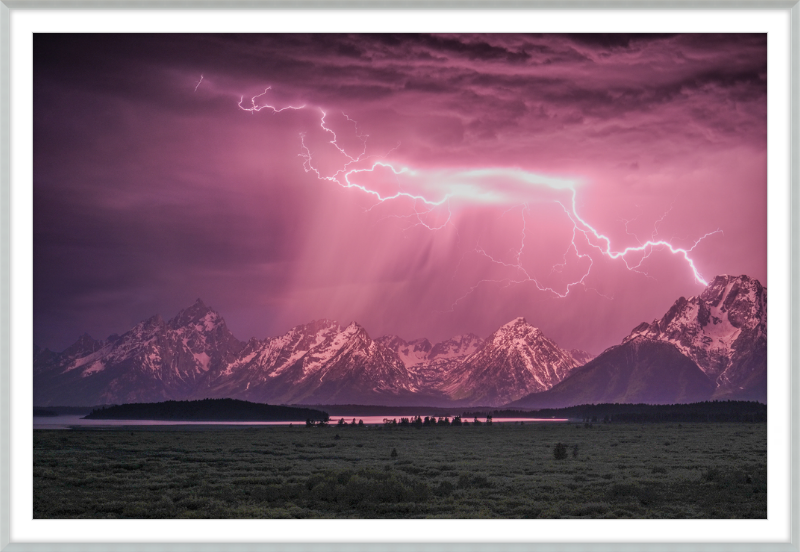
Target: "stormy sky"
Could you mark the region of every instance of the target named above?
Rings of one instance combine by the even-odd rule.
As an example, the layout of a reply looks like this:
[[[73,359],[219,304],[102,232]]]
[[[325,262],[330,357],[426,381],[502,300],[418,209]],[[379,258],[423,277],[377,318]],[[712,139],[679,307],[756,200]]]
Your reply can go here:
[[[255,35],[39,35],[34,36],[34,342],[62,351],[85,332],[102,339],[158,312],[167,319],[199,297],[220,312],[238,339],[281,334],[295,325],[322,318],[361,323],[374,338],[385,334],[439,340],[469,332],[483,336],[521,315],[563,347],[599,352],[621,340],[636,324],[661,316],[679,296],[697,295],[716,274],[747,274],[767,285],[766,35]]]

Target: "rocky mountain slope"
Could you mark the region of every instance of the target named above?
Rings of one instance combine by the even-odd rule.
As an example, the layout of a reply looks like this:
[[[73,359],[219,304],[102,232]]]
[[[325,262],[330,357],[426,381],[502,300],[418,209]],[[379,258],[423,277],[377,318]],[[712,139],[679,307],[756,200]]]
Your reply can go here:
[[[492,405],[501,405],[517,399],[530,393],[547,390],[565,378],[579,363],[571,355],[542,334],[540,330],[528,324],[525,319],[520,317],[504,325],[491,335],[476,352],[457,365],[446,377],[442,388],[450,398],[471,404]]]
[[[609,349],[585,365],[577,369],[567,378],[547,391],[532,394],[510,404],[511,408],[558,408],[580,404],[623,403],[669,404],[695,402],[706,400],[711,396],[715,388],[713,383],[694,362],[681,353],[674,345],[639,337]]]
[[[679,298],[663,317],[649,324],[644,323],[636,327],[624,342],[642,337],[675,345],[682,353],[694,361],[715,384],[715,396],[766,399],[767,341],[767,290],[758,281],[745,276],[724,276],[717,276],[698,297]]]
[[[34,352],[34,405],[85,405],[193,398],[197,387],[212,374],[218,373],[237,357],[244,346],[228,330],[221,316],[207,307],[198,299],[193,305],[183,310],[166,323],[158,314],[140,323],[121,336],[114,335],[103,341],[97,341],[85,334],[63,353],[53,353],[47,350]]]
[[[366,403],[391,404],[402,398],[408,399],[418,388],[397,354],[369,337],[364,328],[354,322],[344,328],[329,319],[295,327],[283,336],[248,343],[242,355],[227,366],[224,371],[209,380],[205,393],[214,397],[234,397],[248,400],[287,404],[327,404]]]
[[[415,380],[418,388],[423,389],[440,389],[446,377],[451,371],[479,348],[484,341],[473,333],[459,336],[431,345],[428,339],[424,338],[407,342],[396,336],[390,335],[377,338],[377,342],[396,352],[406,368]]]

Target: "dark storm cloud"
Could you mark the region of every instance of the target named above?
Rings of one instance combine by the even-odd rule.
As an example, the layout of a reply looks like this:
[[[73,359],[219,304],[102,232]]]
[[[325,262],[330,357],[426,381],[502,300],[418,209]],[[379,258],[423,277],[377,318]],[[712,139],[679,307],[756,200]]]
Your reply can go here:
[[[564,35],[574,42],[603,49],[626,48],[630,48],[632,43],[641,43],[651,41],[658,41],[673,37],[675,34],[642,33],[627,34],[623,33],[615,34],[593,33],[581,33]]]

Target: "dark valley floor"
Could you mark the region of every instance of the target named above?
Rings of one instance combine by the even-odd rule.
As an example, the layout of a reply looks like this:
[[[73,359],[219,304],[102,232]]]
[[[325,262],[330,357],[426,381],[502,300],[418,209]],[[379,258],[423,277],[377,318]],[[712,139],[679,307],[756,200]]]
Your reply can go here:
[[[633,424],[563,423],[543,424],[413,428],[351,427],[303,428],[272,427],[228,430],[164,428],[34,432],[34,518],[653,518],[767,518],[767,423]]]

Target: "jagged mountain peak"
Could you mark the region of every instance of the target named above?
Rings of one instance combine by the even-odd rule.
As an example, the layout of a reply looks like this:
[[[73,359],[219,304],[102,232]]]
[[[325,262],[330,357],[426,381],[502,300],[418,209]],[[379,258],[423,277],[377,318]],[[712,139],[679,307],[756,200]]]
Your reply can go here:
[[[345,331],[349,333],[354,333],[362,331],[366,332],[366,330],[359,324],[355,321],[351,321],[350,324],[347,325],[344,330]]]
[[[298,325],[292,328],[286,335],[295,335],[304,336],[305,339],[311,339],[322,334],[340,333],[343,328],[337,321],[326,319],[318,319],[305,324]]]
[[[527,320],[523,317],[518,317],[502,325],[499,329],[509,328],[513,328],[519,326],[528,326]]]
[[[730,286],[735,284],[741,287],[749,289],[761,289],[762,285],[759,281],[746,275],[732,276],[734,275],[717,275],[708,285],[705,290],[701,293],[700,298],[710,303],[718,304],[719,300],[725,297],[731,290]]]
[[[62,354],[68,357],[78,357],[93,353],[102,347],[102,343],[92,338],[87,332],[78,337],[76,342],[65,350]]]
[[[212,331],[218,327],[224,325],[224,321],[221,316],[213,309],[207,306],[199,297],[192,305],[180,311],[167,323],[170,328],[175,329],[191,327],[198,331]]]
[[[156,314],[139,323],[130,330],[126,335],[133,333],[138,334],[145,333],[149,333],[156,330],[163,329],[166,325],[166,323],[160,314]]]
[[[519,398],[531,392],[547,390],[566,377],[578,364],[571,355],[545,336],[539,329],[532,326],[521,316],[499,327],[476,351],[455,368],[445,383],[444,388],[449,395],[474,405],[500,405]]]
[[[626,340],[631,339],[638,335],[646,335],[656,337],[661,334],[673,337],[685,333],[689,326],[693,326],[695,330],[707,328],[720,338],[723,333],[734,334],[737,329],[746,328],[751,329],[759,325],[766,325],[766,289],[758,281],[747,276],[735,276],[724,275],[715,277],[699,296],[693,296],[688,299],[680,296],[663,317],[649,324],[644,322],[634,328]]]
[[[497,344],[510,338],[513,339],[535,340],[545,338],[540,329],[530,325],[524,317],[519,317],[503,325],[490,336],[486,341],[491,341]]]
[[[364,346],[370,346],[372,350],[378,345],[369,335],[366,329],[355,321],[353,321],[339,333],[338,338],[354,343],[358,343]]]
[[[673,344],[686,356],[694,361],[709,378],[715,382],[719,392],[738,393],[746,388],[752,388],[763,383],[755,384],[756,379],[766,381],[767,290],[759,281],[744,275],[736,276],[722,275],[714,278],[699,296],[678,298],[665,315],[649,324],[643,323],[633,329],[630,335],[622,341],[626,343],[641,337]]]

